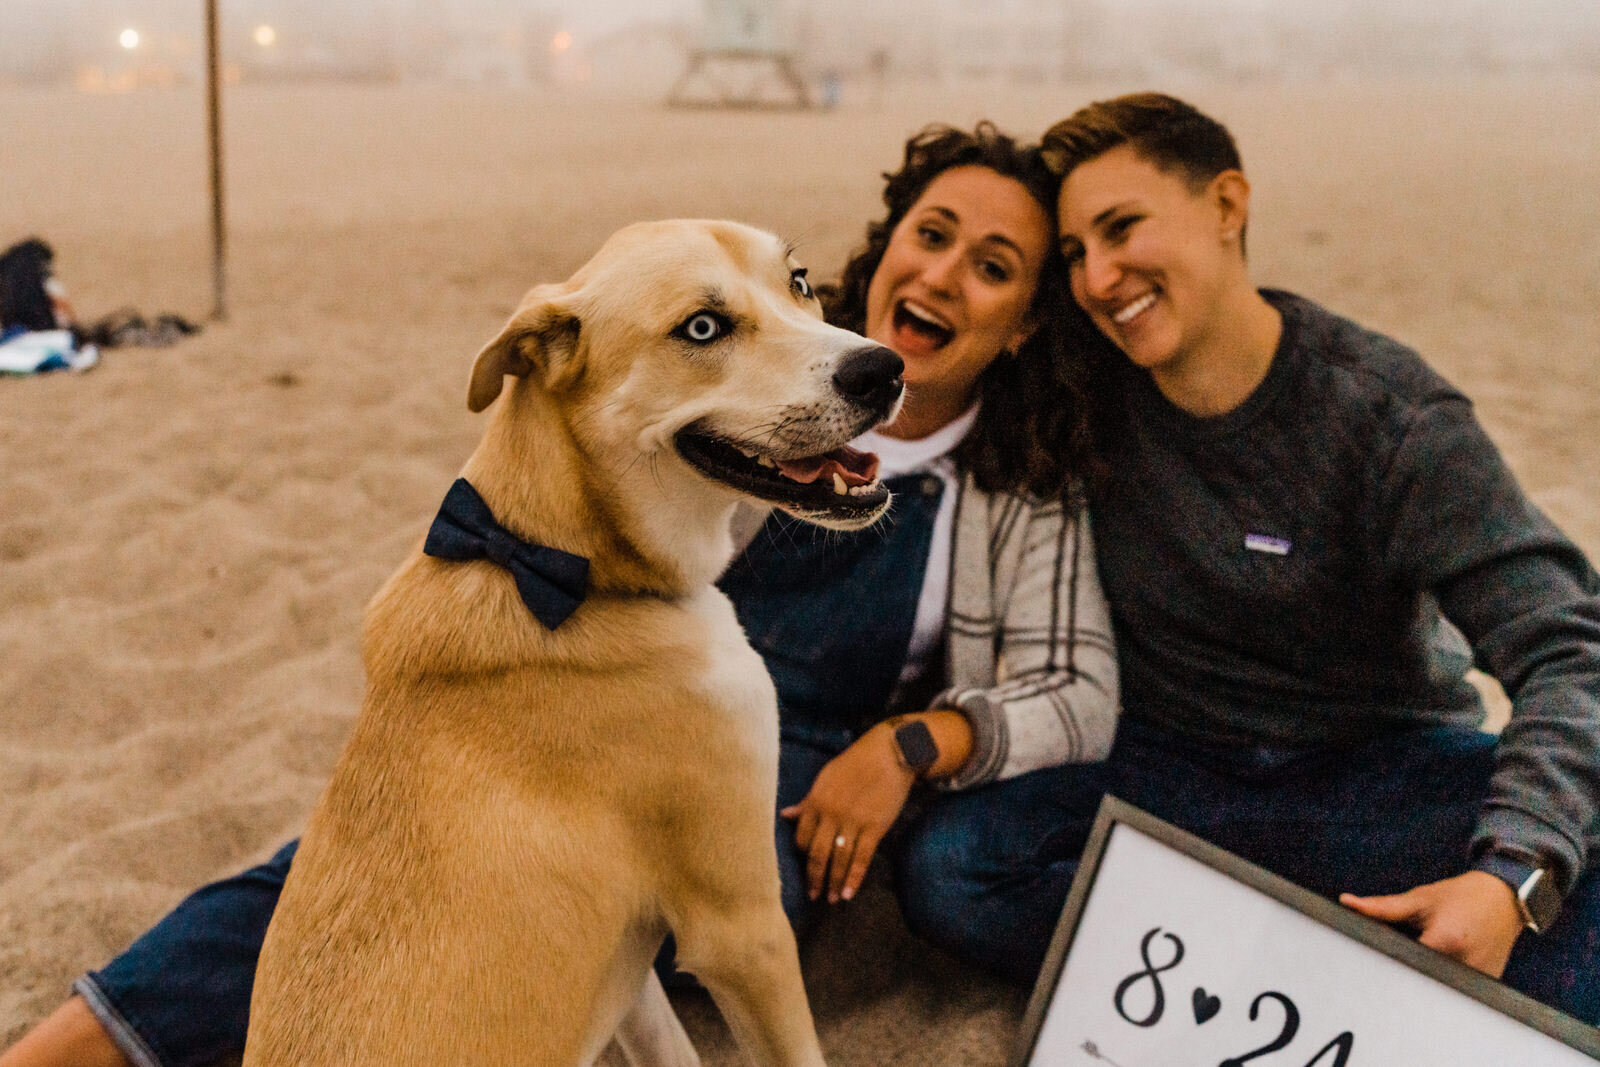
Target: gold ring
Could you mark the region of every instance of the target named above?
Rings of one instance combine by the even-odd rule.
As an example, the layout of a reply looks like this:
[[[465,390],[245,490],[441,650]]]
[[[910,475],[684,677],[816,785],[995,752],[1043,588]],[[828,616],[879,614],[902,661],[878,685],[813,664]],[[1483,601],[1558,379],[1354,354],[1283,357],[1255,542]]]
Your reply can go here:
[[[841,834],[834,839],[834,845],[835,849],[844,849],[848,844],[848,840],[845,835]]]

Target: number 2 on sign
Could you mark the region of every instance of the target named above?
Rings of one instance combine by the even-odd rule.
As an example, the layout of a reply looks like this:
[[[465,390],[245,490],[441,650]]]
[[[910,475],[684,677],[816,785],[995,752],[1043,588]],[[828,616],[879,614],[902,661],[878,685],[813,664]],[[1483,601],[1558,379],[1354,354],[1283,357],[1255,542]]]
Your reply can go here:
[[[1153,1027],[1161,1020],[1167,1003],[1160,975],[1177,968],[1184,958],[1184,944],[1179,936],[1156,927],[1146,932],[1140,943],[1140,955],[1145,967],[1129,975],[1116,986],[1113,996],[1113,1004],[1118,1014],[1132,1025],[1143,1028]],[[1235,1057],[1224,1059],[1217,1067],[1242,1067],[1251,1061],[1287,1047],[1297,1034],[1300,1023],[1300,1011],[1289,997],[1279,992],[1269,991],[1257,995],[1249,1009],[1249,1018],[1253,1022],[1259,1018],[1263,1001],[1275,1001],[1283,1011],[1283,1021],[1276,1037],[1266,1044]],[[1343,1031],[1321,1048],[1303,1067],[1346,1067],[1354,1044],[1353,1032]],[[1137,1018],[1129,1014],[1125,1001],[1131,989],[1147,983],[1150,987],[1151,1008],[1147,1014]],[[1203,988],[1197,986],[1195,993],[1196,1024],[1201,1026],[1220,1010],[1220,999],[1206,994]],[[1170,959],[1157,965],[1151,958],[1151,947],[1158,936],[1164,937],[1171,947]],[[1333,1059],[1323,1063],[1330,1052]]]

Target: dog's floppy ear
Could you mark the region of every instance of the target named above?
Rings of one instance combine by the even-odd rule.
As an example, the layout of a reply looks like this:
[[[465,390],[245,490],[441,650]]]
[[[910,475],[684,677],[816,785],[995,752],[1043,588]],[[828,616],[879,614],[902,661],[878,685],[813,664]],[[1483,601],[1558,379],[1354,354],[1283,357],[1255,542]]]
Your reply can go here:
[[[475,359],[469,382],[468,405],[472,412],[482,412],[501,394],[505,375],[523,377],[538,373],[546,389],[558,389],[572,378],[576,369],[576,352],[580,326],[578,318],[562,299],[569,294],[563,286],[541,286],[531,293],[497,337],[484,347]]]

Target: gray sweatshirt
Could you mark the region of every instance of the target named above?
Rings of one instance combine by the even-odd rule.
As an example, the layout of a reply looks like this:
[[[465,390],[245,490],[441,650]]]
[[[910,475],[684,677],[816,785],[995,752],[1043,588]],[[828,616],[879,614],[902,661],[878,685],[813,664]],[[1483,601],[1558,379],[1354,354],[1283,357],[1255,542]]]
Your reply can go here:
[[[1417,725],[1480,722],[1481,702],[1462,676],[1469,644],[1473,662],[1501,681],[1513,701],[1513,715],[1497,746],[1497,768],[1473,840],[1474,855],[1496,843],[1534,851],[1552,865],[1564,892],[1587,864],[1600,810],[1600,580],[1582,554],[1526,497],[1474,417],[1470,402],[1407,348],[1289,293],[1263,291],[1283,316],[1283,336],[1266,379],[1241,407],[1218,418],[1195,419],[1164,400],[1147,375],[1128,364],[1118,368],[1118,429],[1109,444],[1114,476],[1093,502],[1100,573],[1117,635],[1124,713],[1199,738],[1311,748],[1370,739]]]

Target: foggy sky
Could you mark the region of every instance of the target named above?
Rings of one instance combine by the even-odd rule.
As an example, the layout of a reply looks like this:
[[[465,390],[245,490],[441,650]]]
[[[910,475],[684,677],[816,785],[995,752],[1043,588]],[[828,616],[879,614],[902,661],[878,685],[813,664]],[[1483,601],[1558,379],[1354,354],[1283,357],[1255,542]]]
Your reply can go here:
[[[1404,21],[1461,22],[1488,19],[1503,22],[1512,11],[1518,20],[1554,28],[1564,25],[1585,28],[1600,27],[1600,4],[1592,0],[1420,0],[1411,4],[1388,0],[1116,0],[1121,11],[1148,11],[1153,14],[1210,12],[1224,17],[1263,14],[1279,19],[1301,16],[1319,22],[1348,12],[1365,13],[1381,25],[1403,10]],[[695,21],[702,10],[701,0],[400,0],[401,4],[427,9],[454,10],[461,15],[542,12],[551,14],[573,32],[600,33],[634,21]],[[5,0],[0,5],[0,30],[45,24],[66,14],[104,14],[108,23],[138,24],[142,17],[168,24],[192,16],[199,19],[203,0]],[[858,0],[854,8],[877,17],[902,15],[912,22],[940,0]],[[347,10],[354,15],[371,13],[375,0],[321,0],[317,7],[324,12]],[[1007,6],[1006,0],[996,0],[989,9],[999,11]],[[773,0],[782,8],[800,6],[781,0]],[[1070,8],[1075,0],[1053,0]],[[225,18],[229,0],[222,0]],[[0,42],[12,35],[0,32]]]
[[[1226,73],[1324,71],[1340,65],[1359,70],[1578,69],[1600,73],[1600,0],[766,0],[797,35],[801,65],[861,67],[859,52],[881,51],[900,73],[983,66],[971,43],[979,39],[1015,39],[1004,61],[1015,71],[1037,60],[1041,70],[1099,73],[1115,70],[1157,73],[1178,66]],[[701,22],[704,0],[221,0],[225,56],[249,61],[251,28],[270,23],[283,32],[280,54],[355,56],[374,68],[376,52],[424,26],[442,40],[551,39],[566,30],[574,58],[622,27],[641,23],[667,27],[678,48],[692,47]],[[117,37],[125,29],[135,29],[172,63],[194,63],[205,0],[0,0],[0,81],[64,67],[51,56],[100,62],[119,56]],[[1038,28],[1054,24],[1053,52],[1034,48]],[[438,56],[444,49],[426,42],[411,51]],[[1061,60],[1064,38],[1079,50],[1074,59]]]

